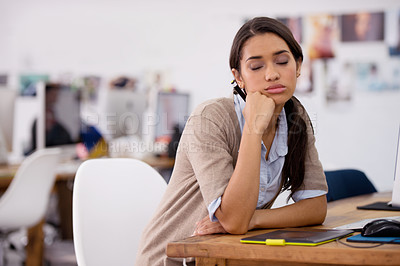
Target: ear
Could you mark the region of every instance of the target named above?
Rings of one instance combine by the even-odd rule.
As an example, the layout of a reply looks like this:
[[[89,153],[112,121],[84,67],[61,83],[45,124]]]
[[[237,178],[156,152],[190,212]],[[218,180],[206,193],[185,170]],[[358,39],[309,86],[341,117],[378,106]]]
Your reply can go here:
[[[296,63],[296,77],[298,78],[300,76],[301,72],[302,61],[298,60]]]
[[[234,77],[239,87],[243,89],[244,87],[244,83],[240,73],[237,69],[233,68],[231,69],[233,70],[231,70]]]

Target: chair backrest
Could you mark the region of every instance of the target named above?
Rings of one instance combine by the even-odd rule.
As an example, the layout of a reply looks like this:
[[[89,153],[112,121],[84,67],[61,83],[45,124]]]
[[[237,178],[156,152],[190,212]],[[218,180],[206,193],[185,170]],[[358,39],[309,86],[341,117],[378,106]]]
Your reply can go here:
[[[345,198],[355,196],[377,192],[376,188],[374,186],[367,177],[364,172],[358,170],[352,169],[342,169],[344,170],[325,171],[326,178],[328,186],[327,200],[328,202]]]
[[[0,198],[0,228],[10,230],[25,227],[29,227],[38,223],[44,216],[47,209],[51,191],[54,184],[56,173],[55,173],[60,153],[60,149],[56,148],[38,150],[25,159],[20,166],[6,191]]]
[[[79,266],[126,265],[133,265],[142,232],[145,226],[149,221],[166,189],[166,183],[159,173],[149,165],[139,160],[124,158],[110,158],[106,159],[94,159],[86,161],[80,166],[76,174],[73,192],[73,230],[75,254]]]

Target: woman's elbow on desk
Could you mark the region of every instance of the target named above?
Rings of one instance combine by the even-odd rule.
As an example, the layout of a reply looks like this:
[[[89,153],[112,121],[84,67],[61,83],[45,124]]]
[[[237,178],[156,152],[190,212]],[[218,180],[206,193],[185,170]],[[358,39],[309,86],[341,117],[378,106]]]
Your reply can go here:
[[[221,225],[227,233],[232,234],[244,234],[248,231],[249,225],[249,221],[248,221],[242,217],[236,216],[238,215],[226,217],[221,217],[221,215],[217,216],[217,217]]]
[[[273,228],[296,227],[307,226],[321,224],[324,222],[327,212],[326,196],[319,196],[319,197],[302,200],[293,204],[278,208],[272,209],[268,209],[256,210],[250,222],[248,230],[257,229]]]
[[[312,208],[315,208],[316,212],[315,217],[315,224],[322,224],[325,220],[327,213],[327,202],[326,197],[325,195],[318,197],[312,199],[316,201],[314,204],[316,205]]]
[[[319,196],[314,198],[304,199],[292,205],[298,209],[293,211],[297,217],[298,226],[306,226],[322,224],[326,218],[327,210],[327,205],[326,196]]]
[[[248,225],[244,224],[245,223],[242,223],[238,224],[229,224],[223,225],[224,229],[230,234],[245,234],[248,230]]]
[[[305,226],[321,224],[323,223],[326,217],[327,211],[327,205],[326,196],[324,195],[318,197],[306,199],[300,201],[296,203],[298,208],[298,213],[304,212],[304,214],[299,217],[299,226]]]
[[[243,234],[247,232],[247,226],[245,226],[241,223],[227,223],[225,220],[222,224],[220,220],[216,221],[212,221],[210,220],[208,215],[201,219],[203,220],[197,222],[196,227],[193,233],[193,235],[205,235],[222,233],[237,234]]]

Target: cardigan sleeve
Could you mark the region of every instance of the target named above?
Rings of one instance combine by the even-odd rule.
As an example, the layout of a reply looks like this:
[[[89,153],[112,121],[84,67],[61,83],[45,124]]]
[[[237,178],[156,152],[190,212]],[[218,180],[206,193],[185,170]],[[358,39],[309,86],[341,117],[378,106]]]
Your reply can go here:
[[[237,153],[238,149],[234,143],[234,137],[235,126],[230,116],[222,109],[215,105],[211,105],[194,112],[188,120],[180,142],[180,147],[184,149],[193,170],[203,198],[206,209],[209,204],[223,194],[231,176],[232,176],[237,156],[234,156],[235,148]]]

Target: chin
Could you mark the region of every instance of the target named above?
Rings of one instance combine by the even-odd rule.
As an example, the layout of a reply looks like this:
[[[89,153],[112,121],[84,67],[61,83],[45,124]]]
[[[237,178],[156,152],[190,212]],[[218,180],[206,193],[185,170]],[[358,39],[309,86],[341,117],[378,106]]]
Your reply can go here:
[[[277,106],[282,105],[283,105],[293,96],[289,95],[291,96],[286,95],[276,94],[274,95],[269,95],[270,98],[272,98]]]

